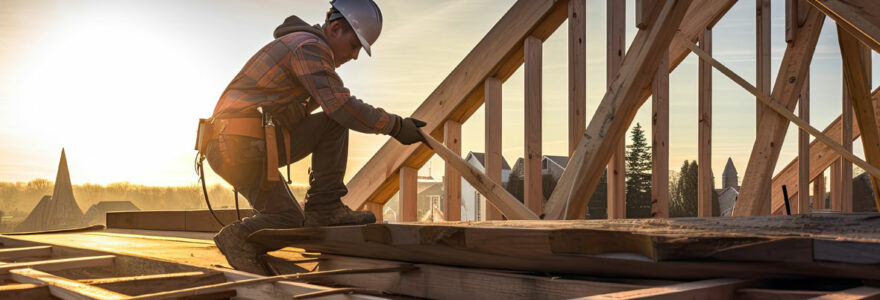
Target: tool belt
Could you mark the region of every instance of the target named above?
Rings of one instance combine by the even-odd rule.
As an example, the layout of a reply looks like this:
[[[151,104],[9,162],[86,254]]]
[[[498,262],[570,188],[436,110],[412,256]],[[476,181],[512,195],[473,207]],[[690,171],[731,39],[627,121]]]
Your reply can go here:
[[[267,181],[271,184],[282,180],[280,174],[277,170],[279,165],[280,157],[278,149],[278,134],[280,132],[286,159],[285,161],[288,166],[288,183],[290,183],[290,175],[289,171],[291,142],[289,131],[285,128],[276,128],[275,124],[276,122],[269,113],[263,112],[261,108],[261,117],[246,117],[219,119],[200,119],[195,150],[199,151],[199,155],[204,155],[208,144],[213,141],[218,140],[221,135],[232,135],[249,137],[265,140],[267,161],[266,175]]]

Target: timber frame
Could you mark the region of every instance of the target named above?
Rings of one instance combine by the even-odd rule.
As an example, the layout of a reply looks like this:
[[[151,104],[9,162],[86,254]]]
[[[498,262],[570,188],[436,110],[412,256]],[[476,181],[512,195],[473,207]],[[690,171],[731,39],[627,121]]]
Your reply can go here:
[[[608,7],[608,88],[594,115],[585,122],[585,0],[536,0],[516,2],[513,6],[411,116],[427,121],[426,132],[460,156],[460,127],[485,101],[486,105],[486,175],[497,185],[500,179],[501,85],[521,66],[525,66],[525,121],[524,206],[544,219],[583,219],[588,201],[607,166],[608,170],[608,218],[626,218],[620,187],[619,148],[637,110],[653,95],[654,186],[668,185],[668,76],[689,53],[700,52],[699,101],[699,217],[712,216],[711,194],[712,68],[718,70],[756,96],[757,135],[733,214],[737,216],[756,216],[783,213],[781,186],[788,186],[794,213],[807,214],[825,206],[808,202],[809,184],[815,181],[814,192],[824,195],[824,170],[832,166],[832,211],[852,211],[851,181],[846,180],[854,163],[871,174],[876,201],[880,206],[880,140],[878,92],[870,93],[870,50],[880,51],[880,4],[869,0],[785,0],[787,48],[775,84],[770,85],[769,18],[771,6],[769,0],[756,0],[757,42],[756,54],[757,84],[747,82],[711,57],[712,28],[737,1],[733,0],[698,0],[636,1],[636,37],[626,50],[621,20],[627,8],[618,1]],[[542,203],[540,168],[541,150],[541,45],[567,18],[568,22],[569,78],[569,163],[546,203]],[[375,209],[400,190],[402,203],[416,201],[415,173],[435,152],[425,145],[403,146],[390,139],[348,183],[350,193],[342,200],[353,209]],[[837,23],[843,62],[845,88],[844,115],[821,132],[809,125],[809,69],[820,31],[827,17]],[[773,176],[787,128],[793,122],[801,129],[799,136],[799,158]],[[444,208],[449,220],[459,220],[460,185],[447,183],[445,192],[452,207]],[[663,188],[653,195],[652,216],[668,218],[668,196]],[[496,208],[510,195],[487,195],[486,220],[502,219]],[[866,159],[853,156],[851,140],[862,137]],[[412,221],[414,203],[406,203],[402,221]],[[507,219],[531,218],[519,213],[503,216]],[[460,173],[447,170],[447,177],[458,180]],[[854,109],[855,121],[846,113],[849,109]],[[792,111],[800,103],[801,110],[796,116]],[[810,143],[810,134],[817,139]]]

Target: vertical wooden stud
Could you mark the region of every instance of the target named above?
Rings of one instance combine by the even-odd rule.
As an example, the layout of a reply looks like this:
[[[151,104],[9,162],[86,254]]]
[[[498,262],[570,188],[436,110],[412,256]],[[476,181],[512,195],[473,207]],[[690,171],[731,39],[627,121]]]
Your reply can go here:
[[[498,184],[502,184],[502,155],[501,151],[502,141],[502,89],[501,82],[496,78],[492,77],[485,80],[485,86],[485,162],[486,172],[487,176]],[[481,198],[481,203],[485,208],[485,220],[502,220],[502,215],[500,211],[482,197]]]
[[[712,206],[714,189],[713,188],[714,177],[712,171],[711,164],[712,142],[711,144],[712,130],[712,66],[703,60],[699,60],[698,84],[699,92],[698,117],[698,189],[697,193],[698,203],[698,217],[711,217],[713,211]],[[700,40],[700,48],[710,54],[712,53],[712,33],[711,29],[705,29]]]
[[[770,0],[756,0],[756,50],[757,54],[756,71],[756,87],[758,93],[769,98],[771,94],[771,4]],[[758,126],[765,108],[761,101],[756,101],[756,133],[761,130]],[[767,200],[765,204],[765,208],[761,210],[761,215],[769,215],[771,211],[771,201]],[[762,197],[768,199],[772,199],[769,189]],[[769,177],[760,180],[769,181],[773,179]]]
[[[367,202],[365,205],[364,209],[370,211],[375,215],[377,223],[381,223],[384,221],[383,218],[383,212],[384,204],[377,203],[373,202]]]
[[[830,210],[839,212],[842,211],[842,203],[841,194],[842,186],[841,173],[842,165],[841,161],[844,159],[839,159],[834,162],[830,168],[831,172],[830,173],[831,186],[830,191],[831,193],[830,198]]]
[[[798,169],[798,201],[795,210],[797,214],[807,214],[811,213],[810,196],[809,198],[810,170],[809,164],[810,158],[810,136],[805,130],[799,130],[798,139],[798,154],[799,158]],[[804,78],[805,82],[800,96],[799,105],[799,117],[804,121],[809,122],[810,98],[809,87],[810,85],[809,76]]]
[[[665,54],[661,60],[654,78],[652,85],[652,202],[652,216],[659,218],[669,218],[669,212],[669,98],[669,63],[668,54]]]
[[[825,178],[824,172],[815,178],[813,185],[813,206],[812,206],[814,210],[819,209],[825,209],[825,197],[826,193]]]
[[[542,62],[542,41],[535,37],[526,37],[524,44],[525,102],[525,118],[524,197],[526,206],[538,215],[543,214],[542,169]]]
[[[445,169],[444,183],[446,199],[443,209],[446,221],[461,221],[461,185],[462,179],[459,173],[451,165],[447,163]],[[461,156],[461,123],[453,120],[448,120],[444,126],[444,142],[445,146],[457,154]]]
[[[585,118],[586,112],[586,37],[585,33],[586,29],[586,7],[585,0],[570,0],[568,11],[569,37],[568,43],[569,67],[569,135],[568,139],[569,151],[569,156],[573,153],[585,131],[586,127],[586,122]]]
[[[607,86],[611,84],[617,75],[625,55],[625,48],[626,44],[625,33],[625,21],[626,1],[609,1],[607,4],[607,20],[608,24],[607,41]],[[625,164],[624,160],[625,154],[625,140],[621,140],[619,145],[613,149],[613,153],[609,161],[607,175],[607,215],[609,219],[625,218]]]
[[[852,162],[842,158],[838,160],[840,164],[839,183],[840,212],[852,212],[852,183],[853,173]],[[852,152],[853,146],[853,107],[849,91],[844,81],[844,92],[842,104],[842,115],[843,131],[841,140],[843,146],[847,151]]]
[[[406,222],[415,222],[418,218],[417,214],[418,190],[418,169],[406,166],[403,166],[399,172],[400,176],[399,207],[398,209],[399,221]]]

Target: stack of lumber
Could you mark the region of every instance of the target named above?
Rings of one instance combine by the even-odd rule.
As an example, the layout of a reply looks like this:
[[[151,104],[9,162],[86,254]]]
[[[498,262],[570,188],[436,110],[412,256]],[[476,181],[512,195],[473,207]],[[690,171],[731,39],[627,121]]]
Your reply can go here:
[[[464,267],[592,276],[678,280],[696,280],[714,278],[777,278],[802,277],[880,280],[880,214],[819,214],[815,215],[736,218],[630,219],[616,220],[468,222],[387,224],[271,230],[262,230],[250,236],[250,240],[269,247],[290,246],[331,255]]]

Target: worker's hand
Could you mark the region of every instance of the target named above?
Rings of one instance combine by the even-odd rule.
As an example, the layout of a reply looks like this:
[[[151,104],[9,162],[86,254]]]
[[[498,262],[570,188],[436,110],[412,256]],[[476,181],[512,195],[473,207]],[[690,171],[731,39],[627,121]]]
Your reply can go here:
[[[410,145],[419,142],[424,142],[424,140],[420,132],[419,133],[419,128],[423,127],[427,124],[420,120],[412,118],[406,118],[404,119],[398,119],[400,125],[399,130],[392,136],[396,139],[402,144],[406,145]]]

